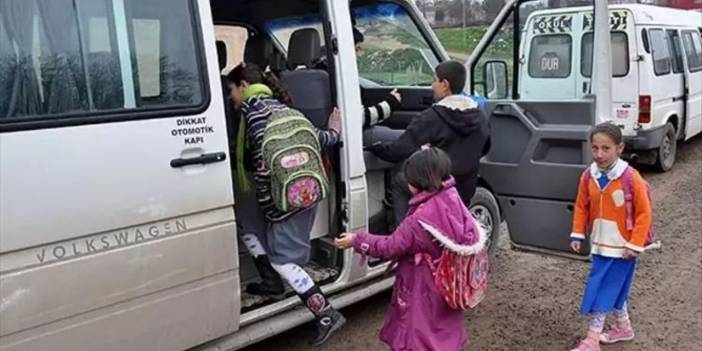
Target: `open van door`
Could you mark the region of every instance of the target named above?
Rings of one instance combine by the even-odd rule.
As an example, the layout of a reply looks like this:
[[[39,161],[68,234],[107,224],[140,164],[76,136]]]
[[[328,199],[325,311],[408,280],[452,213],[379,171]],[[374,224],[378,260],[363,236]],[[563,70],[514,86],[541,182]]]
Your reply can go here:
[[[490,120],[492,145],[489,154],[482,160],[480,172],[482,179],[497,197],[508,226],[512,243],[515,247],[562,254],[573,254],[569,247],[573,208],[579,178],[583,170],[591,161],[589,133],[597,118],[596,99],[592,97],[564,100],[557,98],[536,100],[520,97],[525,82],[520,80],[524,67],[528,62],[516,56],[512,50],[512,58],[493,54],[506,50],[491,50],[490,46],[496,37],[501,26],[506,23],[513,23],[512,36],[515,48],[520,46],[520,34],[526,22],[527,12],[546,7],[546,2],[516,0],[508,2],[467,62],[471,77],[471,92],[481,87],[486,91],[489,84],[492,91],[506,91],[510,93],[499,96],[489,96],[488,113]],[[607,85],[608,78],[592,90],[602,93],[597,97],[602,109],[609,109],[609,92],[600,89]],[[595,47],[608,53],[609,47],[596,38]],[[499,77],[512,77],[513,81],[510,88],[506,79]],[[602,61],[602,57],[594,57],[595,66]],[[599,23],[606,23],[606,1],[603,1],[605,21]],[[494,75],[496,69],[509,71]],[[496,65],[495,61],[506,61],[504,65]],[[493,84],[500,84],[502,88],[494,89]],[[594,77],[604,76],[596,71]],[[586,256],[588,249],[581,253]],[[610,77],[607,70],[605,77]]]

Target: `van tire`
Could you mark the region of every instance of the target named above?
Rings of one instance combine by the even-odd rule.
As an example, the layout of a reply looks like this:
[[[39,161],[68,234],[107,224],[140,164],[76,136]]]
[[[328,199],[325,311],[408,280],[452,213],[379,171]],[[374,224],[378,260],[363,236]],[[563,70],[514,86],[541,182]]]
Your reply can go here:
[[[660,145],[657,150],[656,161],[655,167],[662,172],[666,172],[672,169],[675,162],[677,147],[677,137],[675,129],[671,123],[667,123],[665,127],[664,135]]]
[[[501,216],[497,200],[489,190],[482,187],[477,187],[474,196],[472,197],[469,209],[480,225],[487,228],[487,244],[490,257],[494,257],[498,243],[500,232]]]

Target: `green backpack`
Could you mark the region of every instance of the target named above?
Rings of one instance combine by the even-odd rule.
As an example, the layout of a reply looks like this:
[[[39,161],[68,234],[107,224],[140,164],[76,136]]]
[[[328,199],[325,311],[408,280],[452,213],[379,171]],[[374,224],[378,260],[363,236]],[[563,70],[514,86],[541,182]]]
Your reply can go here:
[[[268,119],[263,138],[262,147],[263,158],[270,171],[272,198],[277,208],[284,212],[311,207],[326,197],[328,192],[328,181],[324,168],[319,141],[316,130],[310,121],[300,112],[294,109],[285,109],[272,112]]]

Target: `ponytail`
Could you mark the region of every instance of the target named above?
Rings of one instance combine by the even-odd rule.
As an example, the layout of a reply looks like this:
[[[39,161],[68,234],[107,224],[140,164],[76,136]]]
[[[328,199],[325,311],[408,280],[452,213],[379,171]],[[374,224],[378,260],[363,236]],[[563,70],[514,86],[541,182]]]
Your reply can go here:
[[[273,73],[269,72],[263,72],[263,83],[269,87],[273,92],[273,96],[282,103],[289,107],[293,106],[292,105],[292,98],[287,90],[282,85],[277,77]]]
[[[277,77],[270,72],[264,72],[257,64],[246,64],[242,63],[237,66],[228,74],[227,79],[232,83],[238,86],[240,86],[244,81],[250,84],[264,84],[272,90],[274,97],[282,103],[288,106],[292,106],[292,99],[288,92],[281,84]]]

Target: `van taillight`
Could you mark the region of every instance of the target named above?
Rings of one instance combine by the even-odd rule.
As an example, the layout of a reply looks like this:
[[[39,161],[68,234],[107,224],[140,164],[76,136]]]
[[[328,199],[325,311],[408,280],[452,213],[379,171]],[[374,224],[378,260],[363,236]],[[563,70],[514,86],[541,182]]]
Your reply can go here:
[[[644,123],[651,123],[651,96],[647,95],[639,95],[638,106],[639,113],[638,118],[638,122],[643,124]]]

